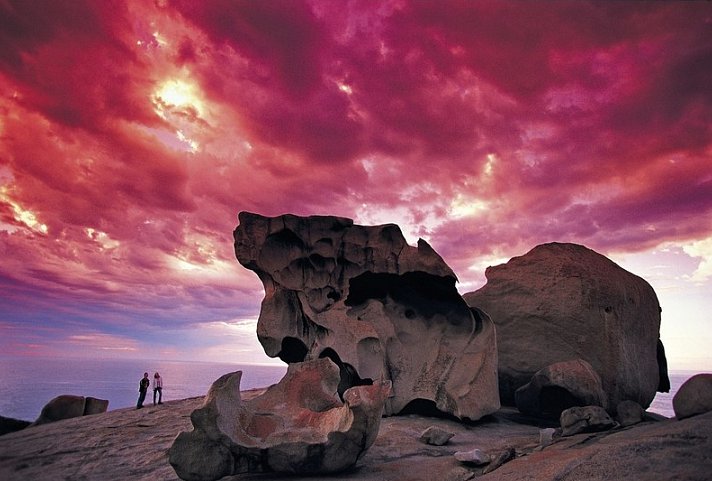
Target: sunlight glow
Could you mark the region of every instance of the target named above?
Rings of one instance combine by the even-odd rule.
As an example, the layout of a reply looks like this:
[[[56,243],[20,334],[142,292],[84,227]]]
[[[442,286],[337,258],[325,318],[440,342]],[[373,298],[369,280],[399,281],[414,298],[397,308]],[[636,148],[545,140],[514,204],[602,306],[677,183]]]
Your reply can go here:
[[[204,108],[204,104],[195,85],[186,81],[173,79],[165,81],[154,94],[153,101],[156,113],[163,118],[167,118],[168,111],[173,107],[185,109],[194,109],[197,114],[202,115]]]
[[[456,218],[471,217],[487,210],[489,205],[488,203],[479,199],[472,199],[466,198],[463,194],[459,193],[452,201],[449,207],[448,212],[450,216]]]
[[[190,152],[194,153],[198,151],[199,145],[197,142],[187,137],[186,136],[181,130],[177,130],[176,132],[176,136],[177,136],[179,140],[186,144],[190,151]]]
[[[40,222],[32,211],[23,208],[9,197],[7,186],[0,186],[0,202],[4,202],[12,208],[14,219],[23,224],[33,231],[44,234],[48,234],[48,229],[47,225]],[[5,229],[11,231],[13,230],[7,229]]]
[[[712,237],[694,242],[682,246],[683,251],[688,255],[694,258],[700,258],[701,261],[697,268],[692,274],[690,279],[694,282],[702,283],[708,280],[712,279]]]
[[[483,169],[483,174],[486,176],[491,176],[493,173],[494,166],[497,162],[497,158],[496,154],[492,153],[488,154],[487,155],[487,161],[484,166]]]
[[[121,243],[113,239],[106,233],[92,228],[86,228],[85,231],[88,237],[92,240],[96,242],[101,246],[101,250],[108,250],[113,249],[119,246]]]

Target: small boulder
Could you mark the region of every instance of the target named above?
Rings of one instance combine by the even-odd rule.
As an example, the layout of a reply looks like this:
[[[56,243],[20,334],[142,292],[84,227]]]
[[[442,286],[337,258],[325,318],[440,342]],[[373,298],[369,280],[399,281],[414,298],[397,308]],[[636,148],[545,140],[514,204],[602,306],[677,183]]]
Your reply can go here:
[[[565,409],[576,406],[586,406],[593,405],[605,407],[607,402],[600,377],[588,362],[579,359],[551,364],[534,374],[530,382],[516,390],[515,395],[516,407],[523,413],[535,416],[548,418],[557,419]]]
[[[539,447],[545,447],[551,444],[556,433],[556,428],[545,428],[539,430]]]
[[[455,459],[463,463],[470,464],[478,466],[488,464],[491,460],[490,456],[478,448],[475,448],[469,451],[459,451],[454,454]]]
[[[621,426],[624,427],[630,426],[641,422],[645,416],[645,412],[641,406],[637,402],[630,400],[626,400],[619,403],[616,410],[616,419]]]
[[[586,432],[596,432],[608,430],[616,426],[615,422],[601,406],[585,406],[583,407],[574,407],[567,409],[561,413],[560,420],[563,436],[569,436]]]
[[[683,383],[673,398],[673,409],[678,420],[707,412],[712,410],[712,373],[701,373],[693,376]]]
[[[447,444],[450,439],[454,436],[454,433],[449,432],[435,426],[431,426],[422,432],[419,439],[423,443],[431,445],[440,446]]]

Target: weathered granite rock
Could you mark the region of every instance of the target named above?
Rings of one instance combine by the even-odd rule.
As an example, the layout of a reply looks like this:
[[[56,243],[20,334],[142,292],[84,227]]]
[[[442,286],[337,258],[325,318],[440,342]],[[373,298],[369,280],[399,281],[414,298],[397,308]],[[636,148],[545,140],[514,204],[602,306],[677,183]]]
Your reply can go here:
[[[553,364],[539,371],[532,377],[531,381],[515,391],[515,400],[517,408],[523,413],[546,418],[558,419],[564,410],[574,406],[598,405],[606,408],[607,400],[603,391],[600,377],[586,361],[578,359]]]
[[[619,403],[616,410],[616,420],[622,428],[642,422],[645,416],[645,410],[637,403],[634,401],[626,400]]]
[[[456,460],[463,463],[470,464],[478,466],[490,463],[491,459],[490,455],[487,454],[477,447],[473,449],[468,451],[461,451],[455,452],[454,456]]]
[[[33,425],[39,425],[60,420],[87,415],[104,413],[108,409],[109,401],[95,398],[73,395],[61,395],[52,399],[43,407],[39,416]]]
[[[225,375],[213,383],[206,397],[204,406],[192,413],[191,418],[195,430],[178,434],[169,451],[169,461],[180,478],[191,481],[215,480],[228,475],[251,472],[275,472],[308,474],[337,472],[352,467],[371,445],[377,436],[384,402],[390,391],[390,382],[386,381],[348,389],[340,401],[337,390],[340,377],[338,367],[327,358],[290,365],[284,378],[261,395],[243,402],[239,389],[241,371]]]
[[[616,427],[616,423],[601,406],[585,406],[581,407],[577,406],[568,409],[562,412],[560,417],[560,421],[563,436],[571,436],[579,433],[603,431]]]
[[[677,419],[682,419],[707,412],[712,410],[712,373],[701,373],[693,376],[683,383],[673,398],[673,409]]]
[[[486,269],[487,284],[477,291],[463,295],[469,305],[480,308],[489,314],[497,327],[500,396],[504,404],[514,404],[514,393],[539,370],[553,363],[575,359],[586,360],[600,376],[609,408],[614,409],[621,400],[632,400],[648,408],[658,388],[666,390],[667,383],[664,350],[659,342],[660,306],[655,292],[645,280],[623,269],[607,258],[581,245],[561,243],[539,245],[523,256],[512,258],[508,263]]]
[[[441,446],[447,444],[450,439],[454,436],[454,433],[450,432],[434,426],[430,426],[419,436],[420,441],[430,445]]]
[[[236,257],[241,264],[257,273],[266,290],[256,331],[266,354],[289,363],[327,356],[339,365],[342,379],[339,392],[353,385],[367,384],[374,379],[387,379],[393,382],[393,395],[386,402],[385,413],[420,412],[433,408],[462,418],[477,419],[498,409],[497,362],[494,325],[486,314],[477,309],[470,309],[455,289],[456,277],[438,254],[422,239],[416,248],[408,245],[397,225],[360,226],[345,218],[316,216],[304,217],[285,215],[273,218],[242,212],[239,216],[240,223],[234,233]]]
[[[544,428],[539,430],[539,447],[546,447],[552,443],[557,430],[554,428]]]

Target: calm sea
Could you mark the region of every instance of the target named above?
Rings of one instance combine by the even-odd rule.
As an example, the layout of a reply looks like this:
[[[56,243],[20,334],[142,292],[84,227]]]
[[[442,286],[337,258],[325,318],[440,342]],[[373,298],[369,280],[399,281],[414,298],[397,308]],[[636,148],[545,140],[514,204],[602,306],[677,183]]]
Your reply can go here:
[[[205,395],[213,381],[225,373],[243,370],[241,389],[270,386],[280,380],[286,371],[286,366],[243,365],[195,362],[122,360],[17,359],[11,360],[0,359],[0,415],[7,417],[32,421],[37,418],[43,406],[51,399],[62,394],[71,394],[94,397],[109,400],[109,410],[136,406],[138,383],[144,372],[149,372],[150,379],[157,370],[164,379],[163,400],[174,400]],[[648,410],[669,417],[673,417],[672,399],[682,383],[697,372],[694,371],[670,371],[671,393],[658,393]],[[146,402],[152,402],[152,390],[149,389]]]
[[[181,399],[205,395],[213,381],[225,374],[239,370],[243,371],[241,389],[270,386],[280,380],[286,371],[287,366],[244,365],[197,362],[122,360],[15,359],[10,360],[0,359],[0,416],[33,421],[37,418],[43,406],[51,399],[62,394],[89,396],[109,400],[109,410],[135,406],[138,398],[138,384],[144,372],[148,372],[151,379],[156,371],[164,378],[163,401]],[[152,392],[150,388],[145,402],[152,403]]]

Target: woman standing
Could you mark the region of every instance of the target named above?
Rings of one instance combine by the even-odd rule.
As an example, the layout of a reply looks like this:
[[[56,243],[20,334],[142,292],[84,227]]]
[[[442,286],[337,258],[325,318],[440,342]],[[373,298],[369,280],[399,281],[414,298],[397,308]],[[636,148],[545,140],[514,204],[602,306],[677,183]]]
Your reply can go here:
[[[153,403],[154,405],[158,404],[162,404],[162,379],[158,372],[155,372],[153,382]],[[158,394],[158,403],[156,403],[156,394]]]

